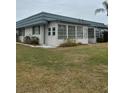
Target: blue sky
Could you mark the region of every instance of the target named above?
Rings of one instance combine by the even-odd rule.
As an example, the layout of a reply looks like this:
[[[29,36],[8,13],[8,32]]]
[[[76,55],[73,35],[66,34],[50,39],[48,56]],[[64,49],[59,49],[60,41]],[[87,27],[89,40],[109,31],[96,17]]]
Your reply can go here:
[[[107,24],[107,17],[104,13],[100,13],[96,15],[95,16],[94,12],[96,8],[100,8],[103,7],[102,4],[103,0],[16,0],[16,19],[17,21],[30,16],[38,13],[43,11],[46,12],[62,15],[72,17],[88,20],[92,21],[101,22]]]

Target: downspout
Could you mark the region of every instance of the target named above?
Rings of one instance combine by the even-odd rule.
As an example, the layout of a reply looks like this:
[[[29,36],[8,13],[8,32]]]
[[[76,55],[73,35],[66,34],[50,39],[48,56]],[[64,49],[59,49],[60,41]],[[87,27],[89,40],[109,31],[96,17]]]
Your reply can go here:
[[[44,26],[44,37],[43,35],[44,38],[43,43],[45,46],[45,23]]]

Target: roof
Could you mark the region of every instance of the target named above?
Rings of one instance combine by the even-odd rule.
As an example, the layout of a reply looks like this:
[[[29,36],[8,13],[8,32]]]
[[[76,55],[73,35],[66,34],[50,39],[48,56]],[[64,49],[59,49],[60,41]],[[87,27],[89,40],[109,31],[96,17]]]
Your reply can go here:
[[[102,23],[89,21],[85,20],[84,19],[85,23],[90,24],[91,27],[103,28],[108,29],[108,26]]]
[[[49,13],[44,12],[40,12],[42,13],[39,13],[29,17],[16,22],[16,28],[20,28],[34,25],[41,24],[47,24],[49,22],[54,21],[58,21],[70,23],[76,24],[87,25],[92,27],[107,28],[107,26],[102,23],[95,22],[84,20],[79,19],[70,17],[63,16]]]

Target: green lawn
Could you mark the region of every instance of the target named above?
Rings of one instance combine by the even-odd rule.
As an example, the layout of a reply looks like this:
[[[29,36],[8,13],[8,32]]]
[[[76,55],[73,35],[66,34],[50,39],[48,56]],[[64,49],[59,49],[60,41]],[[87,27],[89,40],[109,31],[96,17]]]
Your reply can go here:
[[[33,48],[20,45],[17,44],[16,60],[17,62],[16,66],[17,74],[16,79],[17,77],[17,93],[107,93],[108,77],[107,78],[108,72],[107,66],[108,64],[108,52],[107,43],[100,43],[102,44],[84,45],[75,47],[65,48],[46,49],[38,48]]]

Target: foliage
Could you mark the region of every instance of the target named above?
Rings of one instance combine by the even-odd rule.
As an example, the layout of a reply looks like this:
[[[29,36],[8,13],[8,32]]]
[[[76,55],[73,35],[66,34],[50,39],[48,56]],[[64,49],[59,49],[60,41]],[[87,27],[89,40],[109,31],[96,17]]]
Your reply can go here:
[[[105,31],[103,33],[103,38],[97,38],[97,42],[101,42],[100,43],[104,42],[108,42],[108,33],[109,32]]]
[[[84,45],[80,42],[78,42],[77,45]]]
[[[60,47],[70,47],[77,46],[78,45],[74,39],[65,39],[64,43],[60,44]]]
[[[39,43],[39,38],[37,37],[31,37],[31,44],[36,45],[40,44]]]
[[[38,45],[39,43],[39,38],[37,37],[33,37],[27,36],[25,37],[24,38],[24,43],[29,44]]]
[[[25,36],[24,39],[24,43],[27,44],[31,44],[31,40],[29,36]]]
[[[97,42],[100,43],[104,42],[104,38],[97,38]]]
[[[108,42],[108,33],[109,32],[105,31],[103,33],[104,42]]]
[[[18,33],[17,35],[16,33],[16,42],[20,42],[19,37]]]
[[[99,8],[95,10],[95,14],[102,12],[106,12],[108,17],[108,3],[109,2],[105,1],[102,3],[104,8]]]

